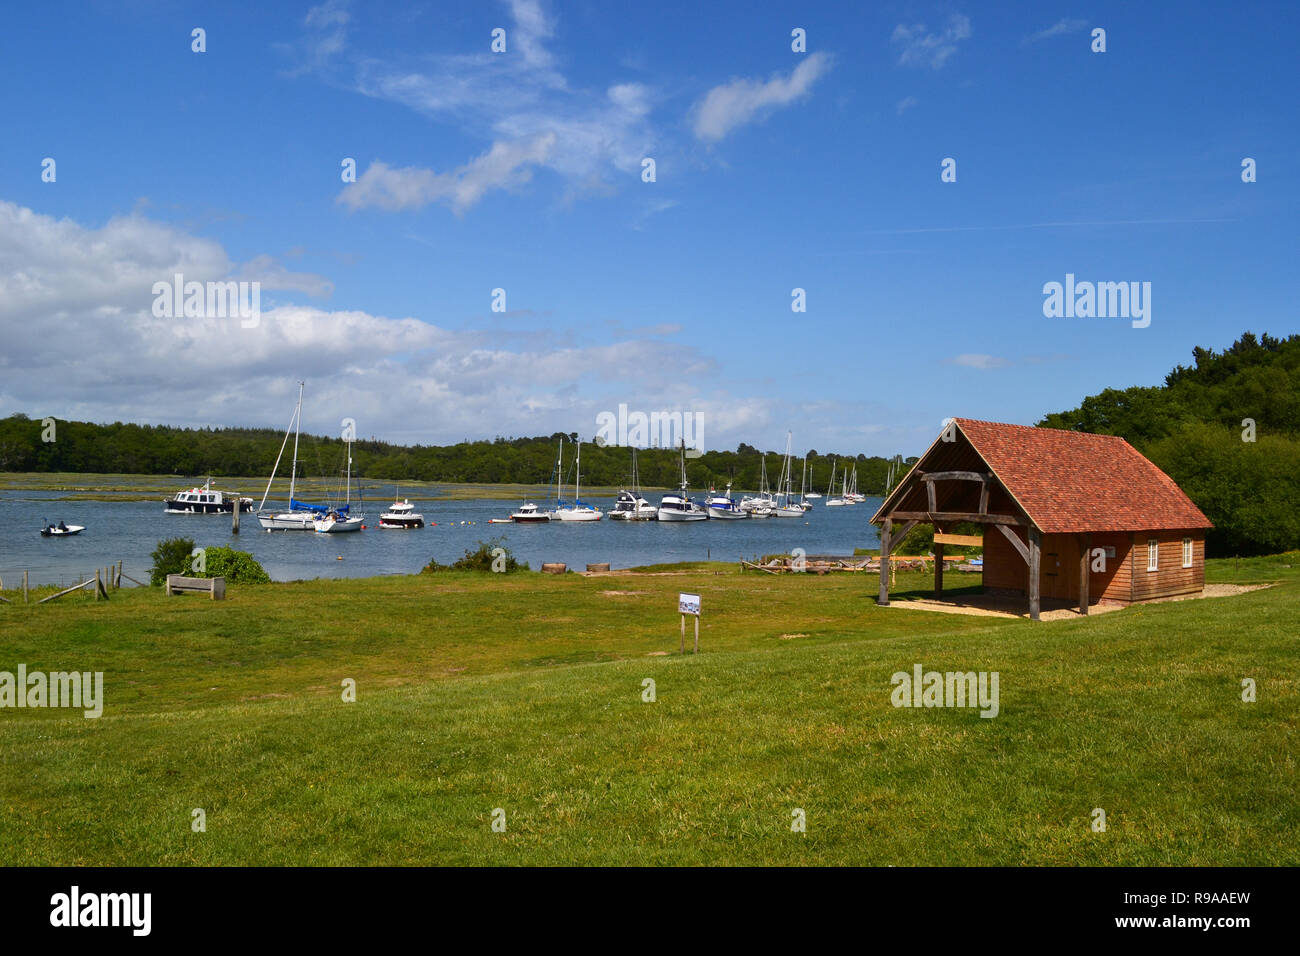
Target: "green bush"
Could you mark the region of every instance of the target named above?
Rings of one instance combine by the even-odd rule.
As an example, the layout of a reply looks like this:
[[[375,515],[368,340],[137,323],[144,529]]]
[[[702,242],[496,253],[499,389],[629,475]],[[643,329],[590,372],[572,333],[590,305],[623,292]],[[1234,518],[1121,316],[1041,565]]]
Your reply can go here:
[[[935,531],[932,525],[921,523],[912,528],[901,542],[891,544],[891,553],[907,556],[924,556],[932,553],[934,546],[933,540]],[[980,525],[974,523],[960,522],[949,528],[948,534],[981,535],[983,531]],[[982,553],[982,547],[945,544],[945,555],[976,555]]]
[[[527,563],[520,564],[505,544],[505,538],[500,538],[485,542],[479,540],[477,549],[472,551],[467,549],[463,557],[449,564],[441,564],[434,559],[423,569],[422,573],[433,573],[452,570],[464,570],[490,572],[494,570],[493,564],[499,557],[504,559],[504,564],[497,563],[503,569],[501,573],[511,573],[516,571],[530,569]],[[492,553],[499,547],[503,553],[499,556]]]
[[[156,586],[162,586],[168,574],[189,574],[191,555],[195,545],[193,539],[185,538],[172,538],[159,541],[151,555],[153,562],[150,572],[150,584]]]
[[[228,583],[250,584],[270,583],[271,578],[256,559],[250,554],[227,547],[210,547],[205,549],[205,569],[202,576],[211,577],[224,577]]]

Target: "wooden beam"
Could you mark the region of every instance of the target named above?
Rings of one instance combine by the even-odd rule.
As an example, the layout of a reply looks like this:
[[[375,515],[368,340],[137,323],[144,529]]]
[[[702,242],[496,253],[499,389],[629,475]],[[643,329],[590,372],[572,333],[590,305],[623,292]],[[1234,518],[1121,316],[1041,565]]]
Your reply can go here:
[[[983,546],[984,540],[982,536],[974,535],[965,535],[942,533],[936,533],[934,536],[934,542],[941,545],[945,544],[980,547]]]
[[[1028,573],[1029,577],[1028,602],[1028,608],[1030,619],[1036,621],[1040,620],[1040,579],[1041,557],[1041,534],[1036,527],[1031,526],[1028,531],[1029,543],[1029,561]]]
[[[882,526],[880,540],[881,547],[880,580],[878,602],[879,606],[889,606],[888,592],[890,567],[889,562],[890,547],[891,545],[892,519],[886,518]]]
[[[941,472],[918,472],[917,476],[927,481],[940,480],[958,480],[982,482],[987,483],[992,476],[970,471],[943,471]]]
[[[891,536],[892,541],[897,542],[902,542],[910,531],[919,523],[917,520],[910,520],[902,525],[900,529],[894,531]]]
[[[1027,565],[1030,561],[1030,555],[1029,550],[1025,543],[1008,527],[1004,525],[996,525],[997,529],[1002,533],[1013,546],[1020,555]]]
[[[929,512],[937,512],[936,491],[934,481],[928,477],[924,479],[926,489],[928,508]]]
[[[944,547],[943,543],[935,543],[934,548],[935,570],[935,578],[934,595],[935,599],[941,599],[943,591]]]
[[[990,482],[985,482],[982,486],[980,492],[979,510],[978,513],[985,516],[988,512],[988,503],[990,487]]]
[[[895,511],[890,514],[891,518],[903,520],[913,519],[929,523],[940,522],[968,522],[984,524],[1000,524],[1022,526],[1028,526],[1030,522],[1027,518],[1015,515],[959,512]]]
[[[1089,614],[1090,591],[1090,558],[1092,534],[1087,533],[1082,536],[1079,575],[1080,613],[1085,616]]]

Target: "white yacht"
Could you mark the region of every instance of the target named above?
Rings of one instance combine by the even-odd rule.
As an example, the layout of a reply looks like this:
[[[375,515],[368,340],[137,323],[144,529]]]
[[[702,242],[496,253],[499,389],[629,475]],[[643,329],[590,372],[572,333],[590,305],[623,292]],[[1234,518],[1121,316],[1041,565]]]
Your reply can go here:
[[[575,460],[575,484],[574,501],[570,504],[564,502],[561,496],[557,493],[557,506],[552,515],[555,520],[581,522],[600,521],[604,514],[599,509],[580,501],[580,456],[581,442],[579,440]],[[561,453],[557,469],[562,466],[562,446],[563,442],[561,438]]]
[[[350,515],[350,479],[352,459],[351,452],[352,442],[348,441],[346,447],[346,483],[345,502],[342,507],[329,509],[316,517],[313,524],[317,533],[337,533],[361,531],[364,527],[364,515]]]
[[[379,528],[398,529],[419,529],[425,526],[423,515],[415,511],[415,507],[406,498],[392,503],[388,510],[381,514],[379,521]]]
[[[688,487],[685,466],[685,448],[683,439],[681,462],[681,482],[679,493],[671,493],[663,496],[657,513],[657,520],[661,522],[670,521],[689,521],[708,520],[709,512],[705,507],[690,499],[687,491]]]
[[[787,437],[787,448],[781,476],[778,481],[778,493],[776,497],[775,516],[784,518],[795,517],[801,517],[805,514],[801,502],[796,500],[792,490],[791,446],[792,434],[788,432]]]
[[[655,520],[657,515],[657,507],[651,502],[644,498],[640,490],[637,463],[637,450],[634,445],[631,450],[632,462],[631,491],[626,489],[620,490],[616,504],[608,514],[611,519],[623,521]]]
[[[165,513],[174,514],[209,514],[220,513],[231,514],[237,505],[241,513],[252,510],[254,502],[251,497],[242,497],[211,488],[212,479],[209,477],[202,488],[196,487],[180,492],[165,500]]]
[[[548,522],[552,519],[550,513],[540,510],[535,503],[525,503],[510,516],[511,521],[518,523],[539,523]]]
[[[258,520],[262,527],[268,531],[281,530],[314,531],[316,518],[329,509],[300,502],[295,499],[296,481],[296,469],[304,382],[299,382],[300,389],[296,408],[283,442],[262,500],[258,508]],[[289,430],[293,430],[295,440],[289,492],[290,510],[283,512],[267,512],[263,511],[289,436]]]
[[[706,508],[709,517],[713,519],[731,520],[746,519],[750,517],[750,512],[742,510],[740,504],[731,496],[732,484],[728,483],[724,494],[720,495],[713,493],[706,500]]]

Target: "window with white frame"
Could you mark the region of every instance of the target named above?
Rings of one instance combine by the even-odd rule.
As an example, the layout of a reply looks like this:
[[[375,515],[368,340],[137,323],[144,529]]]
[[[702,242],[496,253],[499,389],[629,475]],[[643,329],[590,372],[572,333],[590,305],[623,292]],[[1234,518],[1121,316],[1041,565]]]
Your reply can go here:
[[[1193,566],[1194,551],[1193,540],[1189,537],[1184,537],[1182,544],[1182,567],[1189,568]]]
[[[1151,537],[1148,541],[1148,571],[1153,572],[1158,570],[1158,539]]]

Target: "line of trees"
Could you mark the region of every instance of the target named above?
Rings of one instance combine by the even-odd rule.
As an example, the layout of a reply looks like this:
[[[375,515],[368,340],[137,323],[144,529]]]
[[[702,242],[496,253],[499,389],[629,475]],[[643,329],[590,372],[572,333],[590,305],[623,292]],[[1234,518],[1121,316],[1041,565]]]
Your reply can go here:
[[[1045,416],[1040,425],[1122,436],[1171,476],[1216,526],[1207,536],[1208,553],[1221,556],[1277,553],[1300,548],[1300,392],[1300,334],[1283,339],[1247,332],[1222,353],[1195,347],[1192,366],[1178,366],[1166,376],[1164,386],[1109,389],[1085,399],[1078,408]]]
[[[281,446],[283,432],[267,428],[183,428],[164,425],[104,424],[60,420],[54,423],[54,441],[43,441],[44,423],[20,413],[0,420],[0,471],[167,475],[190,477],[260,477],[269,475]],[[368,480],[540,484],[552,481],[561,436],[567,445],[577,442],[578,433],[469,442],[445,446],[423,445],[407,446],[372,440],[356,441],[353,447],[353,472]],[[736,490],[758,488],[764,452],[743,442],[735,451],[710,451],[686,462],[691,488],[721,487],[734,478]],[[584,486],[621,486],[629,480],[631,467],[629,448],[595,445],[592,436],[584,436],[582,466]],[[300,474],[333,477],[342,473],[346,446],[340,438],[302,435],[300,445]],[[679,451],[658,448],[638,450],[638,470],[643,488],[670,488],[679,484]],[[859,490],[868,495],[882,491],[890,462],[886,458],[861,455],[838,459],[840,467],[857,465]],[[825,493],[833,462],[814,450],[809,452],[809,489]],[[775,485],[784,452],[767,451],[768,483]],[[572,484],[573,448],[565,447],[566,484]],[[800,487],[803,458],[793,462],[795,491]],[[288,461],[281,463],[281,473],[287,473]]]

